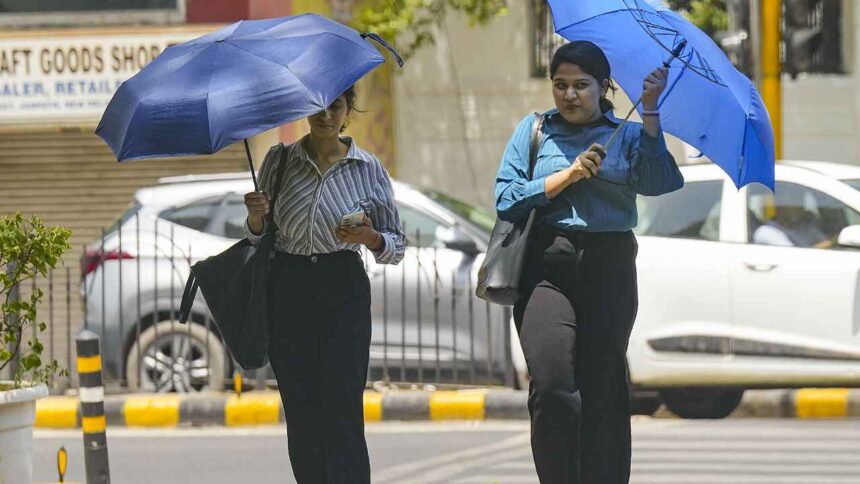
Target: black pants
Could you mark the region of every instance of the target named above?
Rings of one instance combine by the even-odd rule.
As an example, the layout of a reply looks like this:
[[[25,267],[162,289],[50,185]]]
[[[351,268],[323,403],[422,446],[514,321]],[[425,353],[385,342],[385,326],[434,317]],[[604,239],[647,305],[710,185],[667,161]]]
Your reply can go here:
[[[370,285],[360,258],[355,252],[345,251],[308,257],[277,253],[273,261],[269,286],[270,322],[270,362],[277,379],[285,411],[290,460],[296,480],[299,484],[370,483],[370,466],[364,433],[363,394],[366,382],[371,334]]]
[[[531,417],[533,455],[540,482],[546,484],[625,484],[629,481],[631,452],[628,383],[625,355],[638,304],[635,260],[638,245],[632,233],[576,233],[561,235],[555,231],[540,227],[535,236],[525,277],[531,295],[515,306],[514,315],[530,376],[528,407]]]

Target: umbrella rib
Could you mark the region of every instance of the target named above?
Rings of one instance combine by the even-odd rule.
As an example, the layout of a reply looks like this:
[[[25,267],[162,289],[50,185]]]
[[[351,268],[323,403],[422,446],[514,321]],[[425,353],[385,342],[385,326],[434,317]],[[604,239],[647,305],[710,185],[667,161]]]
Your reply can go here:
[[[740,184],[742,177],[745,166],[746,160],[744,149],[746,142],[748,128],[748,119],[746,119],[744,125],[742,140],[740,146],[740,153],[737,174],[737,179]]]
[[[214,75],[215,58],[216,58],[218,53],[216,51],[211,60],[210,65],[209,81],[207,85],[206,94],[206,116],[209,138],[209,147],[211,152],[214,152],[213,147],[213,139],[212,132],[211,119],[209,115],[210,109],[209,101],[210,102],[211,85],[213,81]]]
[[[743,154],[743,146],[745,145],[747,133],[746,132],[747,128],[751,128],[754,130],[755,134],[754,134],[759,143],[762,147],[766,146],[764,141],[761,136],[755,124],[749,123],[750,119],[749,114],[746,114],[746,121],[744,135],[744,142],[741,149]],[[750,82],[749,86],[752,94],[748,105],[746,109],[746,113],[750,113],[751,106],[756,93],[755,85]]]
[[[678,84],[683,76],[687,71],[688,65],[682,62],[682,67],[680,72],[673,83],[669,86],[658,105],[658,109],[662,108],[662,106],[669,97],[671,93]]]
[[[379,50],[374,47],[369,43],[365,41],[357,42],[353,39],[339,33],[331,31],[327,31],[319,34],[313,34],[297,36],[290,38],[297,38],[310,37],[322,34],[336,36],[355,45],[366,48],[379,54]],[[231,37],[224,42],[241,49],[237,45],[228,42],[232,40],[258,40],[265,41],[274,39],[248,39],[247,36],[254,35],[249,33],[244,36]],[[254,54],[245,49],[241,50]]]
[[[303,79],[298,76],[287,66],[258,55],[248,50],[229,42],[225,41],[224,43],[255,57],[270,63],[281,67],[285,69],[291,73],[295,79],[297,79],[302,86],[310,96],[312,98],[317,100],[318,104],[322,104],[320,101],[311,89],[305,83]],[[321,107],[325,109],[326,105]]]
[[[556,27],[555,31],[561,36],[561,31],[575,26],[580,24],[603,16],[612,14],[620,12],[628,12],[631,10],[629,8],[625,9],[618,9],[602,13],[564,26],[560,28]]]

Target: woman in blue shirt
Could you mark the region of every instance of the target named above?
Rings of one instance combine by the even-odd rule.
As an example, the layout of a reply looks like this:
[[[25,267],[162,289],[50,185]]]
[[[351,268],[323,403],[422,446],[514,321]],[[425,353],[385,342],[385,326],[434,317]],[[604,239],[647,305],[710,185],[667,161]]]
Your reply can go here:
[[[627,123],[608,149],[603,147],[621,122],[612,115],[612,103],[605,97],[612,86],[609,62],[601,49],[589,41],[574,41],[559,48],[551,62],[550,75],[556,108],[544,114],[534,176],[529,178],[529,140],[534,114],[523,119],[509,141],[502,160],[495,187],[498,217],[507,220],[520,220],[536,207],[538,216],[524,278],[527,296],[515,305],[514,316],[531,377],[528,405],[532,422],[532,451],[541,483],[628,483],[630,468],[630,427],[626,351],[638,304],[635,260],[638,246],[631,230],[637,223],[636,195],[661,195],[683,187],[683,177],[666,147],[659,121],[658,100],[666,86],[667,70],[659,67],[643,80],[643,123]]]

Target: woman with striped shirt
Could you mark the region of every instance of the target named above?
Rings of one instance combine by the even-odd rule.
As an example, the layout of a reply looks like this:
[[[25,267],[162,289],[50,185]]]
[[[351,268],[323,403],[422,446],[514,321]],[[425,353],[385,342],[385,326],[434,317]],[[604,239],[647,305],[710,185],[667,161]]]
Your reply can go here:
[[[380,264],[397,264],[404,255],[404,238],[388,174],[376,157],[358,147],[353,139],[341,136],[357,98],[352,86],[325,110],[308,118],[311,133],[290,146],[276,145],[270,149],[260,169],[260,185],[266,191],[246,193],[248,238],[254,243],[265,228],[265,217],[272,209],[278,230],[269,283],[270,325],[270,362],[277,379],[285,411],[290,459],[297,483],[370,483],[370,466],[364,434],[363,397],[368,366],[371,333],[370,286],[359,252],[364,245]],[[339,225],[344,214],[364,212],[362,225],[349,227]],[[275,186],[280,163],[284,163],[281,186]],[[270,194],[278,193],[274,208],[269,206]]]

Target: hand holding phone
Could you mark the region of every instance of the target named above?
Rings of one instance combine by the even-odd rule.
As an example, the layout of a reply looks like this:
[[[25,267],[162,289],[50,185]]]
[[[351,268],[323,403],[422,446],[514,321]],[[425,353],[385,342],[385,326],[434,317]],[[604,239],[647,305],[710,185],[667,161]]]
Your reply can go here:
[[[358,211],[349,214],[343,215],[340,222],[339,227],[356,227],[364,224],[365,213],[362,211]]]

